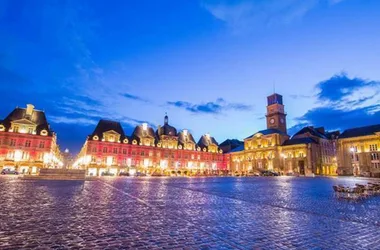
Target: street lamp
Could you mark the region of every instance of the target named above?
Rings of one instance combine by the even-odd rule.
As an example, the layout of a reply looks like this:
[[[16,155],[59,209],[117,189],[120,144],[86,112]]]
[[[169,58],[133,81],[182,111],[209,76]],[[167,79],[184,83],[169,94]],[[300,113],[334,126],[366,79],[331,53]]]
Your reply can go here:
[[[353,173],[355,176],[359,173],[357,173],[358,171],[357,167],[355,161],[356,163],[356,151],[354,147],[352,147],[351,146],[350,151],[352,154],[352,161],[353,169]]]

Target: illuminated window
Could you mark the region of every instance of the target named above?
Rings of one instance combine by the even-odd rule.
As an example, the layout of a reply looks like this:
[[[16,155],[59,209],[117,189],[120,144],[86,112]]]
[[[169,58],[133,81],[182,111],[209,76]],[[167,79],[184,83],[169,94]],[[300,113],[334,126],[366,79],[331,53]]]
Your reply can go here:
[[[24,160],[28,160],[29,158],[29,152],[22,152],[22,159]]]
[[[31,134],[33,133],[33,128],[29,127],[28,129],[28,133]]]
[[[370,151],[377,151],[378,149],[377,144],[374,144],[370,145]]]
[[[302,151],[300,154],[299,152],[299,157],[304,157],[304,153]]]
[[[372,162],[374,160],[379,160],[379,154],[377,153],[371,153],[371,158]]]
[[[14,151],[8,151],[7,155],[7,159],[13,159],[14,157]]]
[[[19,131],[19,127],[18,126],[14,126],[13,130],[14,132],[18,132]]]

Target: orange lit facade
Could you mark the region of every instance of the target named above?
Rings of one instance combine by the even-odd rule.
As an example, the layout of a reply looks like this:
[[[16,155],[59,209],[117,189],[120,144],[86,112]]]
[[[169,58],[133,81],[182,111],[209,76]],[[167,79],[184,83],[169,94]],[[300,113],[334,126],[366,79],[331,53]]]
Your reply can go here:
[[[337,159],[336,161],[338,131],[330,132],[325,131],[323,127],[317,128],[310,126],[305,127],[291,137],[287,134],[286,117],[282,96],[278,94],[274,94],[267,97],[267,108],[266,121],[267,129],[259,131],[244,139],[244,144],[230,151],[230,171],[238,175],[259,172],[267,170],[277,172],[282,174],[299,175],[337,175]]]
[[[44,111],[34,109],[33,105],[28,104],[26,108],[15,108],[4,120],[0,120],[0,170],[6,169],[15,170],[23,174],[37,174],[40,168],[53,168],[62,166],[61,155],[59,148],[56,141],[56,135],[51,129],[46,119]]]
[[[226,172],[228,168],[223,152],[214,138],[208,134],[203,135],[196,144],[192,135],[188,130],[184,130],[177,132],[176,128],[169,125],[169,121],[167,116],[165,116],[164,125],[155,130],[146,123],[137,126],[131,136],[126,136],[120,123],[114,121],[100,120],[93,133],[89,135],[74,165],[75,168],[83,168],[87,170],[87,174],[92,176],[111,175],[115,176],[124,173],[131,173],[129,174],[142,173],[153,175],[195,176],[198,175],[218,175]]]

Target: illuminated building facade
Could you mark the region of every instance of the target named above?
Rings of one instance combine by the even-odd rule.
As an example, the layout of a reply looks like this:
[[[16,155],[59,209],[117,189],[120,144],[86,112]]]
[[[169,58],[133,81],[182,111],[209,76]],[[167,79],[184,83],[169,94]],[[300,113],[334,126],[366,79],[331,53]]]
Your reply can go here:
[[[360,175],[376,177],[380,177],[380,124],[376,125],[350,129],[345,130],[340,136],[338,142],[338,173],[341,175]]]
[[[309,175],[313,174],[330,175],[336,175],[337,166],[336,159],[336,140],[339,133],[336,131],[331,133],[327,132],[323,128],[305,127],[291,137],[287,134],[286,121],[286,115],[282,96],[278,94],[274,94],[267,97],[267,110],[266,119],[267,129],[255,133],[244,140],[244,144],[230,151],[230,161],[231,171],[237,173],[247,173],[265,170],[270,170],[285,174],[292,174]]]
[[[62,167],[61,154],[56,142],[56,135],[51,129],[48,123],[44,111],[36,110],[33,105],[28,104],[26,108],[15,108],[4,120],[0,120],[0,169],[16,170],[20,173],[27,174],[36,174],[40,168]]]
[[[203,135],[196,144],[191,133],[186,129],[178,132],[177,129],[170,125],[168,116],[165,116],[163,126],[159,126],[156,131],[146,123],[136,126],[131,136],[127,136],[119,122],[104,120],[100,120],[93,133],[89,135],[76,160],[73,167],[86,169],[88,175],[97,176],[106,174],[115,175],[127,172],[131,174],[138,172],[153,175],[202,175],[217,174],[228,169],[225,163],[223,152],[214,138],[208,134]]]

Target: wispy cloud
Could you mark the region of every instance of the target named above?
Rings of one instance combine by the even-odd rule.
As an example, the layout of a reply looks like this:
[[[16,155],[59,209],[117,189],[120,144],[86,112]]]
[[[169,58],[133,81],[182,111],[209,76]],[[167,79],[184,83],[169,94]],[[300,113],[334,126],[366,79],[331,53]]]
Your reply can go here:
[[[128,93],[122,93],[124,94],[120,94],[127,99],[138,101],[144,102],[148,102],[147,100],[139,96]]]
[[[217,114],[219,114],[227,110],[243,111],[247,111],[252,110],[252,106],[241,103],[229,103],[222,98],[218,98],[216,101],[212,102],[208,102],[197,104],[192,103],[184,101],[181,101],[167,102],[168,105],[174,106],[180,108],[182,108],[190,112],[195,113]]]
[[[234,1],[218,0],[202,0],[202,7],[211,13],[215,18],[224,22],[235,32],[247,31],[257,26],[266,25],[271,25],[281,23],[288,23],[301,18],[311,10],[321,4],[333,5],[343,1],[344,0],[267,0],[263,1],[255,0],[238,0]]]
[[[57,124],[61,123],[66,124],[80,124],[83,126],[95,125],[99,122],[96,120],[95,120],[88,118],[75,118],[64,116],[49,116],[49,120],[51,123],[55,123]]]

